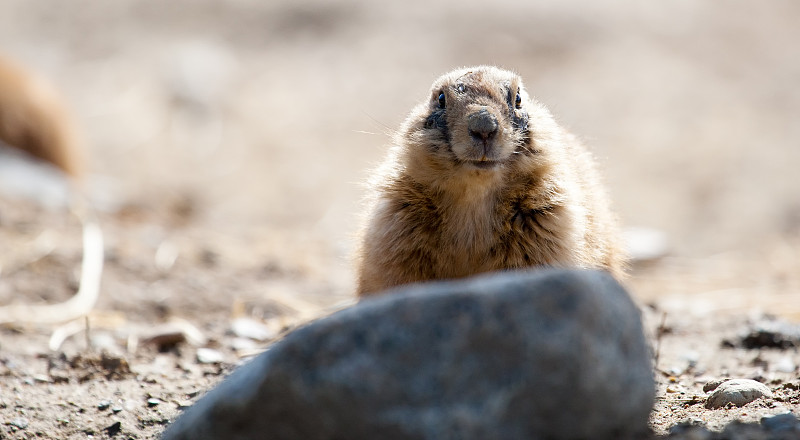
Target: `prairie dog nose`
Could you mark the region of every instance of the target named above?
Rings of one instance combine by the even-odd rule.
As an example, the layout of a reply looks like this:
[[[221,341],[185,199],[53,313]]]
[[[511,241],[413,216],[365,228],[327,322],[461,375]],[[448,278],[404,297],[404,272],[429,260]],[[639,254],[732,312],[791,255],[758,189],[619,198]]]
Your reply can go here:
[[[481,140],[487,140],[494,136],[498,129],[498,124],[496,119],[490,112],[485,109],[482,109],[473,113],[468,116],[468,129],[471,136],[476,139]]]

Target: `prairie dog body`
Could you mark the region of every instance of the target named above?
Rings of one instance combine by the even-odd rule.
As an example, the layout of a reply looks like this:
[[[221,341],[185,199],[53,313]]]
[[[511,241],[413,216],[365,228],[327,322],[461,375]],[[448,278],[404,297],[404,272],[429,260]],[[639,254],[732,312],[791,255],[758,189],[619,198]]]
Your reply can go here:
[[[57,92],[46,82],[8,60],[0,57],[0,142],[27,152],[32,155],[53,164],[74,177],[79,177],[82,171],[79,147],[73,124]]]
[[[483,272],[543,265],[552,266],[606,269],[619,279],[623,276],[624,257],[617,242],[616,223],[590,154],[577,139],[559,126],[545,107],[529,97],[518,75],[495,67],[482,66],[453,71],[435,80],[428,98],[413,110],[400,129],[389,157],[372,178],[372,190],[358,256],[358,295],[366,296],[400,284],[438,279],[458,278]]]

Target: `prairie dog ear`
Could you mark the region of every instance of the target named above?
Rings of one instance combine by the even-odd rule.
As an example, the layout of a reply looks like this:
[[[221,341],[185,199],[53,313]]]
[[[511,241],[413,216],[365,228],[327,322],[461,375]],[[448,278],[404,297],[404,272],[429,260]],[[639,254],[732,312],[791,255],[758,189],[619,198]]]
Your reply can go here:
[[[83,158],[74,124],[59,94],[54,87],[42,78],[18,65],[6,58],[0,57],[0,141],[10,146],[24,151],[38,158],[51,163],[77,179],[81,177],[83,170]]]

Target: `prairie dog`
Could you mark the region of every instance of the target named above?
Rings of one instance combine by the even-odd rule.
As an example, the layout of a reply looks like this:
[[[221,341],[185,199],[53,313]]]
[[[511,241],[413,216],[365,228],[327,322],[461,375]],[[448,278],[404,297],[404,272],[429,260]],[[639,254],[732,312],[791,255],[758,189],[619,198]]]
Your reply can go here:
[[[455,70],[435,80],[428,98],[413,109],[398,132],[388,158],[371,179],[371,189],[357,262],[357,295],[366,296],[400,284],[468,276],[482,272],[538,266],[549,266],[605,269],[619,279],[624,276],[625,257],[618,242],[616,221],[590,154],[577,139],[559,126],[546,108],[528,95],[518,75],[492,66],[481,66]]]
[[[0,142],[27,152],[32,155],[55,165],[74,177],[79,177],[82,171],[80,152],[73,124],[57,92],[46,82],[7,59],[0,57]]]

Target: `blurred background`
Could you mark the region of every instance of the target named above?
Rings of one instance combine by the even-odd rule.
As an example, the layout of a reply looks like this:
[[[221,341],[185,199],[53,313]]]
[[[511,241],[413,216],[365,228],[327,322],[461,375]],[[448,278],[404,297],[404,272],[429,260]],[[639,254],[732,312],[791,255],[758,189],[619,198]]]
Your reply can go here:
[[[143,277],[148,283],[131,290],[157,304],[188,304],[174,285],[163,289],[163,275],[114,275],[114,265],[136,260],[137,251],[175,255],[178,261],[198,261],[229,268],[227,285],[218,281],[210,297],[260,292],[275,283],[282,292],[311,292],[316,297],[347,298],[353,285],[348,258],[366,175],[384,156],[393,132],[415,104],[427,96],[430,83],[443,72],[465,65],[494,64],[520,73],[530,93],[551,108],[562,124],[585,140],[596,155],[624,226],[652,228],[665,234],[669,256],[633,271],[632,288],[644,301],[675,295],[681,308],[707,297],[716,307],[763,307],[785,311],[789,300],[800,318],[800,186],[797,175],[800,164],[800,3],[790,0],[768,2],[689,0],[663,2],[609,1],[409,1],[405,2],[212,0],[75,0],[67,3],[43,0],[0,0],[0,51],[50,80],[64,95],[85,138],[87,186],[110,234],[111,274],[104,282],[113,296]],[[117,307],[135,307],[134,300],[117,299]],[[191,272],[192,282],[203,285],[203,274]],[[194,299],[202,287],[187,288]]]

